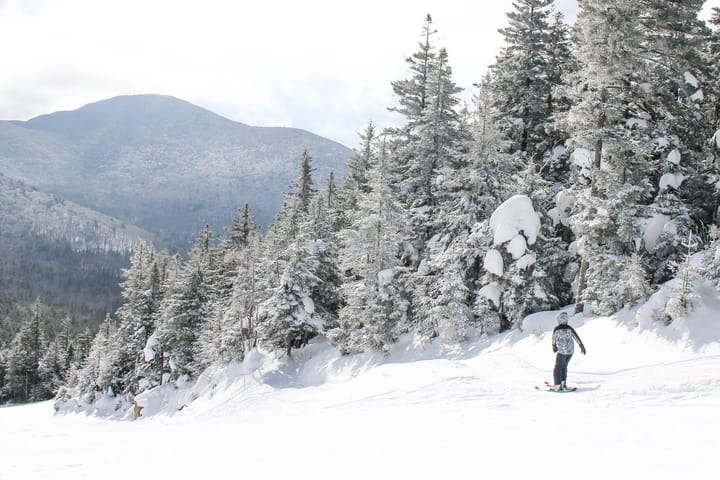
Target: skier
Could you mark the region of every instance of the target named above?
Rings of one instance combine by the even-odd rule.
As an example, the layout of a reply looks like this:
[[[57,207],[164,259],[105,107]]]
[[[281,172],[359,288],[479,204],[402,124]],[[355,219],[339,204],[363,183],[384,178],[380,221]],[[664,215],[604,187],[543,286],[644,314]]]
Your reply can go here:
[[[586,350],[581,340],[576,332],[568,323],[568,314],[565,312],[561,312],[558,317],[558,324],[553,331],[552,342],[553,352],[557,353],[554,371],[554,384],[552,388],[554,391],[566,390],[567,368],[570,360],[574,352],[574,345],[576,340],[583,355],[586,354]]]

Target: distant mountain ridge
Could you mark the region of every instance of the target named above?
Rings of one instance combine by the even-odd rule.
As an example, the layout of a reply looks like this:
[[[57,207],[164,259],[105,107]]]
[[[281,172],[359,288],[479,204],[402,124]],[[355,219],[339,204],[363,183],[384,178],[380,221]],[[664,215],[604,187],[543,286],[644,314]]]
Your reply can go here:
[[[31,234],[40,236],[52,241],[65,242],[75,251],[114,252],[128,255],[141,239],[152,241],[153,235],[135,226],[125,224],[114,218],[40,191],[23,183],[0,174],[0,215],[4,235],[12,234],[21,235]]]
[[[302,130],[288,128],[254,127],[235,122],[179,99],[155,94],[117,97],[87,105],[77,110],[43,115],[27,121],[0,121],[0,173],[19,179],[42,190],[147,230],[169,244],[186,246],[205,223],[218,228],[229,224],[237,208],[249,202],[257,219],[262,224],[269,223],[282,202],[284,192],[295,175],[304,148],[311,152],[318,182],[333,170],[339,178],[344,175],[351,150],[337,143]]]

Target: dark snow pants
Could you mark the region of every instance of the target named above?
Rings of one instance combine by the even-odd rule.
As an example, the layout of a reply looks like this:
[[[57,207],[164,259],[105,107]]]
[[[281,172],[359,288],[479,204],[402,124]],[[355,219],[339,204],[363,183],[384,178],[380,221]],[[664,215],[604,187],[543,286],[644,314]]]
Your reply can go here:
[[[567,373],[568,365],[572,355],[569,355],[558,353],[556,357],[556,361],[553,374],[554,374],[554,384],[559,385],[567,380]]]

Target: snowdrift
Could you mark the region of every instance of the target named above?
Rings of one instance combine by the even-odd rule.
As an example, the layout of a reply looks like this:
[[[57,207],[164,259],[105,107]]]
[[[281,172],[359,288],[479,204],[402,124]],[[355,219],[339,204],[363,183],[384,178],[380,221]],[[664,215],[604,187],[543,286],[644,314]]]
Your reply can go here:
[[[478,336],[471,333],[470,341],[460,347],[451,348],[438,341],[429,344],[406,334],[388,356],[372,353],[343,356],[325,341],[315,342],[288,358],[253,350],[244,362],[209,368],[195,382],[183,381],[162,386],[138,395],[135,400],[142,409],[142,417],[179,415],[187,409],[209,413],[220,407],[216,415],[233,408],[247,408],[270,399],[286,389],[329,388],[333,385],[346,384],[343,388],[361,395],[372,395],[379,387],[374,381],[388,377],[382,384],[413,385],[421,390],[426,384],[428,370],[441,364],[473,366],[484,384],[492,383],[497,390],[527,389],[552,378],[553,357],[550,338],[559,312],[542,312],[526,317],[521,329],[494,336]],[[571,322],[588,348],[587,357],[576,353],[571,363],[571,383],[595,389],[610,375],[720,355],[720,299],[714,286],[709,281],[698,286],[699,305],[692,314],[667,326],[656,319],[670,296],[671,281],[641,305],[608,317],[573,316],[570,307],[564,310],[571,314]],[[56,402],[55,407],[59,413],[81,412],[105,418],[131,420],[135,418],[134,406],[113,396],[107,396],[90,405],[74,400]],[[486,364],[497,361],[498,356],[504,357],[507,369],[521,369],[510,375],[495,379],[497,371]],[[624,383],[618,382],[618,392],[625,388]],[[712,382],[713,388],[720,381],[716,378]],[[688,375],[683,369],[678,376]]]

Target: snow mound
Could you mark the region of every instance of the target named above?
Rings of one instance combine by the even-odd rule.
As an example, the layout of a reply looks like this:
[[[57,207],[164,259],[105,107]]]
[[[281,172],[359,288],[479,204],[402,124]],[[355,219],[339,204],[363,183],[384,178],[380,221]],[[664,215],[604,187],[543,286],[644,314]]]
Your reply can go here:
[[[673,234],[677,233],[677,226],[670,216],[662,214],[656,214],[656,215],[647,220],[644,226],[643,235],[643,243],[647,252],[653,252],[655,249],[661,237],[664,233],[669,233]]]
[[[670,187],[676,190],[680,187],[682,183],[686,178],[685,176],[679,173],[665,173],[661,178],[659,182],[659,188],[661,192],[665,190]]]
[[[504,202],[494,211],[490,219],[490,226],[494,233],[494,243],[496,247],[512,240],[522,232],[526,239],[528,245],[533,245],[536,241],[540,228],[540,219],[533,207],[531,199],[525,195],[515,195]]]
[[[489,272],[493,274],[498,276],[502,276],[504,271],[504,265],[502,256],[499,251],[494,249],[490,249],[486,254],[484,260],[484,269]]]

